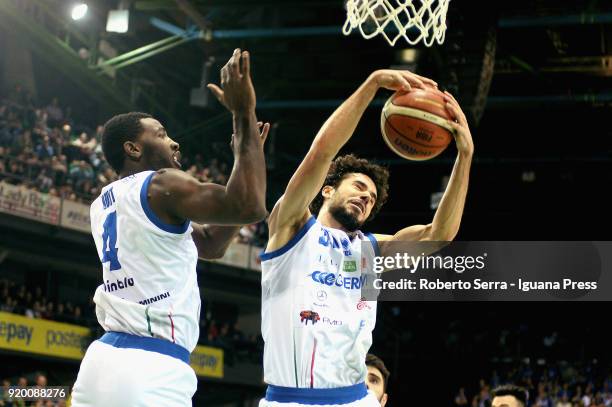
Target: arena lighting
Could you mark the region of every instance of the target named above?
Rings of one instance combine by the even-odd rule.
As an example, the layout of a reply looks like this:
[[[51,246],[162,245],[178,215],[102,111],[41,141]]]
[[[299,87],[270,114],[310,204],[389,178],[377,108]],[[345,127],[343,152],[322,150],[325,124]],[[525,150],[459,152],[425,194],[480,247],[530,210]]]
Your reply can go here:
[[[87,14],[88,8],[87,4],[83,3],[78,3],[72,8],[71,17],[74,20],[79,20],[81,19]]]
[[[120,10],[110,10],[108,16],[106,28],[106,32],[125,33],[129,30],[129,10],[125,9]]]

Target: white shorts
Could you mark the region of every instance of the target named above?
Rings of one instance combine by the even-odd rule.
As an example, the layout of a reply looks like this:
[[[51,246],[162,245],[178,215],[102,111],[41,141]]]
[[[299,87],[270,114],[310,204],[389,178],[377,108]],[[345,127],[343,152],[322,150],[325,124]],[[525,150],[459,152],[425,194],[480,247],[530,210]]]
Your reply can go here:
[[[144,338],[145,346],[137,346],[144,341],[132,340],[133,335],[123,334],[116,335],[112,345],[102,341],[109,336],[109,332],[99,340],[94,341],[89,347],[81,364],[77,379],[73,387],[71,407],[150,407],[154,406],[175,407],[184,407],[192,405],[191,399],[197,388],[197,379],[194,371],[184,360],[172,355],[172,348],[178,346],[167,341],[153,338]],[[142,348],[162,350],[170,348],[170,351],[165,354]],[[152,347],[145,345],[152,341],[162,341]],[[183,351],[188,353],[186,349],[178,347]]]
[[[294,407],[331,406],[354,407],[380,407],[380,404],[373,393],[368,391],[364,383],[361,383],[353,386],[340,388],[324,389],[290,388],[270,385],[268,387],[265,398],[260,400],[259,407]]]

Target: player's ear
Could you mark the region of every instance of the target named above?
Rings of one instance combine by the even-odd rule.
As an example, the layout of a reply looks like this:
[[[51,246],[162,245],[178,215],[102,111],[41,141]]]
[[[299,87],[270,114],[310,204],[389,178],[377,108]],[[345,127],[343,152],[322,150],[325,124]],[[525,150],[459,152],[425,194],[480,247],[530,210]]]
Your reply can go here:
[[[387,403],[388,397],[387,393],[384,393],[384,394],[381,399],[380,402],[381,407],[385,407],[386,403]]]
[[[321,192],[322,196],[326,199],[330,199],[333,194],[335,190],[335,188],[329,185],[325,185],[327,186],[324,186]]]
[[[142,154],[142,150],[141,146],[137,143],[132,141],[126,141],[123,145],[124,151],[127,157],[132,160],[135,161],[139,161]]]

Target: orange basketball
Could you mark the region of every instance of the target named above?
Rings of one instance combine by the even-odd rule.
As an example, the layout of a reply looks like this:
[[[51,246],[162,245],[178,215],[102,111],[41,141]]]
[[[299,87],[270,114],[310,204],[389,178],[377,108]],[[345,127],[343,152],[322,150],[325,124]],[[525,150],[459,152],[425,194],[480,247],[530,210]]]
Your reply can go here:
[[[444,151],[451,141],[453,128],[446,121],[452,119],[445,106],[444,94],[439,90],[432,88],[425,89],[414,89],[406,93],[397,92],[385,103],[381,116],[381,128],[383,137],[388,146],[396,153],[405,159],[421,161],[431,159]]]

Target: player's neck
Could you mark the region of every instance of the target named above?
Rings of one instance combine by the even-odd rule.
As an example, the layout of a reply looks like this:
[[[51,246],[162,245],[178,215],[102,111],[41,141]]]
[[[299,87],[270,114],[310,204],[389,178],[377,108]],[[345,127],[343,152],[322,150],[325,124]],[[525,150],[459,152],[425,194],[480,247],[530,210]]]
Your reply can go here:
[[[122,170],[119,175],[120,180],[121,179],[140,172],[145,171],[151,169],[149,168],[144,168],[144,166],[139,162],[131,162],[126,160],[126,161]]]

